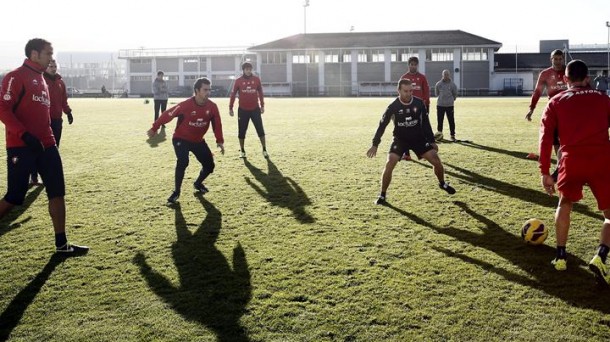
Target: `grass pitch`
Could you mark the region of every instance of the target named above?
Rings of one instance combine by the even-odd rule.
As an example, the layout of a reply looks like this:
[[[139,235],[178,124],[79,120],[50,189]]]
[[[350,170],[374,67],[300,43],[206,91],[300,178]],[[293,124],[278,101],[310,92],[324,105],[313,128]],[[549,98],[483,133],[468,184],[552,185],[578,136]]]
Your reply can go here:
[[[200,168],[192,156],[178,207],[164,205],[173,187],[175,157],[171,143],[174,123],[168,125],[166,136],[147,141],[145,132],[151,125],[154,107],[140,99],[71,99],[75,122],[64,127],[61,149],[67,185],[67,225],[69,240],[93,247],[87,256],[64,259],[53,256],[53,236],[44,189],[31,189],[24,205],[0,222],[0,339],[17,341],[372,341],[448,340],[463,341],[607,341],[610,337],[610,292],[597,288],[586,266],[597,245],[601,219],[590,191],[575,209],[568,247],[568,270],[560,274],[551,268],[555,242],[552,219],[557,200],[542,193],[536,162],[524,158],[536,149],[541,103],[531,124],[524,119],[530,98],[460,98],[456,103],[457,137],[472,143],[441,143],[439,152],[446,169],[446,178],[459,191],[453,197],[440,190],[429,165],[424,162],[401,162],[395,170],[386,207],[373,205],[391,136],[391,127],[386,130],[376,159],[365,157],[381,115],[391,98],[289,99],[269,98],[263,117],[271,159],[264,160],[252,125],[246,139],[247,160],[238,159],[237,120],[228,116],[228,99],[217,99],[224,124],[226,155],[217,152],[211,132],[206,137],[216,155],[216,169],[206,183],[211,192],[199,197],[190,190]],[[536,216],[552,228],[549,237],[543,246],[525,246],[518,233],[523,221]],[[0,177],[6,178],[6,166],[1,166]],[[436,131],[435,110],[430,119]]]

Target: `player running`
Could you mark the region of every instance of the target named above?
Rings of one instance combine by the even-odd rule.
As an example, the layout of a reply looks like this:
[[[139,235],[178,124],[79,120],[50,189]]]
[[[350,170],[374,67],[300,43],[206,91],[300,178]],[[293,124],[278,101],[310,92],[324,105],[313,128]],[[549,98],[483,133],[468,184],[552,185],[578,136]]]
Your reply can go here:
[[[386,204],[386,193],[392,178],[393,169],[400,160],[401,156],[411,150],[421,159],[425,159],[433,166],[433,170],[439,182],[439,187],[450,194],[454,194],[456,190],[444,181],[444,168],[438,155],[438,147],[435,142],[426,107],[422,99],[413,96],[413,85],[411,79],[401,79],[398,83],[398,96],[387,108],[381,119],[370,148],[366,153],[369,158],[375,157],[383,134],[390,121],[394,117],[394,127],[393,134],[394,138],[389,151],[386,164],[382,174],[380,193],[375,204]]]
[[[543,189],[551,196],[555,191],[555,182],[549,174],[551,154],[551,146],[558,133],[562,155],[558,170],[557,189],[559,193],[559,203],[555,215],[555,222],[557,245],[557,254],[552,263],[556,269],[562,271],[567,269],[566,258],[566,246],[570,224],[570,216],[573,204],[583,197],[583,185],[588,184],[604,216],[597,253],[589,263],[589,267],[595,274],[601,284],[610,284],[610,278],[606,261],[610,244],[610,144],[608,130],[610,126],[610,98],[599,91],[592,89],[589,84],[588,67],[582,60],[573,60],[567,66],[567,81],[570,87],[565,91],[553,97],[544,110],[540,126],[539,160]]]
[[[531,117],[542,94],[545,89],[549,99],[568,87],[564,81],[565,67],[565,58],[562,50],[557,49],[551,52],[550,58],[552,65],[540,72],[535,89],[532,95],[528,113],[525,116],[526,120],[531,121]],[[553,143],[558,162],[561,157],[561,151],[559,151],[559,141],[557,136],[556,136]],[[557,179],[557,168],[552,175],[555,180]]]
[[[172,141],[177,159],[175,171],[175,185],[174,190],[168,199],[168,204],[176,204],[180,195],[182,182],[189,162],[189,152],[193,153],[202,166],[199,176],[193,184],[195,191],[204,194],[209,191],[202,182],[214,171],[215,165],[212,153],[203,137],[211,125],[216,139],[217,146],[224,155],[224,143],[221,119],[217,105],[208,98],[211,90],[211,81],[206,78],[199,78],[194,84],[194,96],[165,111],[153,124],[151,129],[147,133],[150,138],[154,137],[161,126],[168,123],[176,117],[178,120]]]

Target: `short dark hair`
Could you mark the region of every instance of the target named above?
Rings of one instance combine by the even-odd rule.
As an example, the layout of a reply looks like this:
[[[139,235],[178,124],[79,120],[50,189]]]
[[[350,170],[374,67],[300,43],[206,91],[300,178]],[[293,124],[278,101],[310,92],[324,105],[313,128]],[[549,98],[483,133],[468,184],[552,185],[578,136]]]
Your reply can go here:
[[[164,75],[164,72],[161,70],[160,69],[157,73],[157,76]]]
[[[576,59],[569,62],[566,67],[566,75],[571,82],[576,82],[583,81],[588,75],[588,67],[584,61]]]
[[[416,62],[414,63],[419,64],[419,60],[418,57],[414,56],[410,57],[408,60],[408,64],[412,63],[410,62]]]
[[[210,85],[211,85],[211,81],[207,78],[205,77],[203,77],[196,80],[193,86],[193,90],[195,91],[199,89],[200,89],[203,84]]]
[[[253,68],[253,66],[250,61],[246,61],[244,62],[243,62],[241,67],[243,71],[244,70],[248,67]]]
[[[30,40],[26,43],[25,50],[25,54],[27,58],[30,58],[31,56],[32,51],[37,51],[39,54],[47,45],[51,45],[52,44],[48,41],[44,39],[38,38],[34,38]]]
[[[563,51],[559,49],[556,49],[552,51],[550,56],[551,56],[552,59],[555,56],[564,56],[564,52]]]
[[[413,81],[409,79],[403,78],[404,79],[400,79],[397,86],[397,87],[399,90],[402,85],[412,85],[413,83]]]

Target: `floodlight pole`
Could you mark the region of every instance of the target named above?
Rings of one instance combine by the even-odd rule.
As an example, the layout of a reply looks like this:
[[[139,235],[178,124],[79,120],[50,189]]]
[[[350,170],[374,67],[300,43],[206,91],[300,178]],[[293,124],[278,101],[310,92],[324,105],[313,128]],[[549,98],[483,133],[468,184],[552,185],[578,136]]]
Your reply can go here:
[[[305,54],[304,59],[306,70],[306,95],[308,98],[309,94],[309,84],[308,67],[308,63],[309,65],[308,59],[306,36],[306,22],[307,24],[306,15],[307,7],[309,7],[309,0],[305,0],[304,5],[303,3],[304,13],[304,32],[303,39],[305,47]]]
[[[606,26],[608,29],[607,49],[607,71],[609,75],[610,73],[610,21],[606,21]]]

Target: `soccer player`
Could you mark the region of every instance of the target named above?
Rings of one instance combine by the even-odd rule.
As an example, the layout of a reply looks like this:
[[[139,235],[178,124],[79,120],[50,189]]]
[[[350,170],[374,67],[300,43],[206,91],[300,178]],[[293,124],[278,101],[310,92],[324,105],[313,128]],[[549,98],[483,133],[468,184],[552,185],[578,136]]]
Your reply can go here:
[[[573,60],[567,66],[566,72],[569,88],[552,98],[544,110],[540,126],[539,159],[542,187],[551,196],[555,191],[555,182],[549,174],[552,144],[558,131],[562,156],[556,185],[559,193],[559,201],[555,216],[555,222],[557,245],[557,254],[552,263],[557,270],[567,270],[566,257],[566,246],[570,224],[570,216],[573,204],[583,197],[583,185],[588,184],[597,201],[598,208],[603,212],[604,217],[600,237],[600,242],[597,252],[589,263],[589,267],[595,274],[598,281],[604,284],[610,283],[606,261],[610,244],[610,144],[608,130],[610,126],[610,98],[599,91],[592,89],[589,84],[588,67],[582,60]]]
[[[438,155],[438,147],[435,143],[428,116],[427,108],[424,104],[423,100],[412,95],[414,86],[411,79],[401,79],[398,83],[398,96],[387,108],[380,121],[372,142],[372,145],[366,153],[369,158],[375,157],[383,134],[390,121],[394,117],[394,127],[393,134],[394,138],[389,151],[386,164],[382,174],[381,183],[381,191],[375,203],[380,204],[386,204],[386,193],[392,178],[393,169],[400,160],[401,156],[411,150],[421,159],[427,160],[433,167],[433,171],[439,182],[439,187],[450,194],[454,194],[456,190],[444,181],[444,168]]]
[[[531,117],[542,94],[545,89],[548,97],[550,99],[555,95],[567,88],[565,81],[564,83],[565,65],[564,51],[557,49],[551,52],[550,58],[552,65],[540,72],[534,91],[532,95],[528,113],[525,116],[526,120],[531,121]],[[557,136],[553,143],[558,162],[561,157],[561,151],[559,151],[559,141]],[[557,180],[557,168],[553,173],[553,178]]]
[[[216,140],[217,146],[224,155],[224,143],[221,119],[217,105],[209,99],[211,84],[210,80],[206,78],[200,78],[193,84],[194,95],[166,111],[153,123],[152,127],[147,133],[150,138],[154,137],[161,126],[178,117],[177,125],[172,140],[177,160],[175,170],[175,185],[174,190],[168,199],[168,204],[176,204],[180,195],[182,182],[189,162],[189,152],[192,152],[201,164],[201,169],[198,177],[193,185],[196,192],[204,194],[209,191],[202,182],[214,171],[215,165],[212,152],[205,141],[204,136],[211,124]]]
[[[72,111],[67,102],[67,93],[65,84],[62,79],[61,75],[57,73],[57,63],[53,58],[43,75],[49,89],[51,128],[56,141],[57,148],[59,146],[61,138],[63,121],[62,118],[62,114],[66,113],[70,125],[73,121]],[[29,186],[41,185],[38,180],[38,173],[35,169],[31,175]]]
[[[159,70],[157,73],[157,76],[153,82],[152,87],[154,102],[154,120],[157,120],[160,112],[162,113],[166,111],[168,99],[168,89],[166,81],[163,79],[164,75],[163,71]]]
[[[437,101],[437,131],[442,133],[443,129],[443,124],[445,113],[448,120],[450,131],[452,141],[456,141],[455,136],[454,106],[454,101],[456,100],[458,93],[456,84],[452,80],[449,70],[442,70],[442,78],[435,85],[435,94],[438,98]]]
[[[78,246],[68,242],[65,230],[65,186],[62,162],[51,127],[49,90],[43,74],[52,59],[53,49],[51,43],[43,39],[36,38],[28,41],[25,47],[25,53],[27,57],[22,66],[10,72],[4,77],[0,99],[0,119],[6,127],[6,135],[8,186],[6,195],[0,202],[0,218],[4,217],[14,206],[23,204],[28,187],[28,180],[33,169],[37,169],[45,183],[50,216],[54,228],[56,252],[86,252],[89,248],[85,246]]]
[[[427,110],[428,111],[430,103],[430,90],[429,85],[427,79],[424,74],[420,73],[418,70],[419,60],[417,56],[413,56],[408,59],[408,72],[402,75],[400,79],[410,79],[413,83],[413,95],[422,99]],[[412,159],[408,151],[407,151],[402,159],[407,161]]]
[[[269,157],[266,146],[265,134],[262,119],[262,114],[264,114],[264,96],[260,78],[252,74],[253,67],[251,63],[247,61],[242,64],[242,69],[243,75],[236,80],[230,95],[229,112],[230,116],[234,116],[233,109],[236,95],[239,95],[238,116],[238,136],[240,147],[240,158],[246,158],[246,153],[244,147],[246,134],[250,120],[252,120],[263,149],[263,155],[266,159]]]

